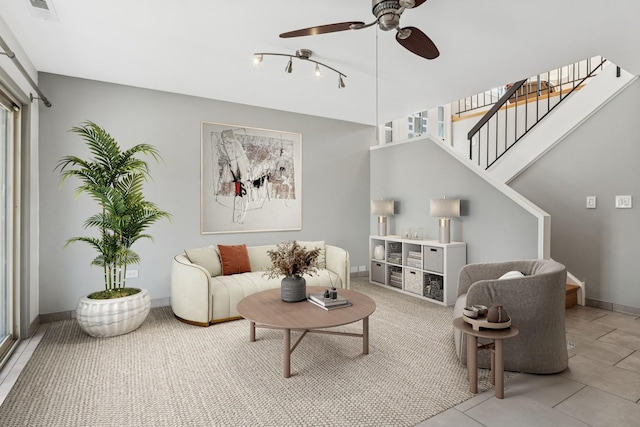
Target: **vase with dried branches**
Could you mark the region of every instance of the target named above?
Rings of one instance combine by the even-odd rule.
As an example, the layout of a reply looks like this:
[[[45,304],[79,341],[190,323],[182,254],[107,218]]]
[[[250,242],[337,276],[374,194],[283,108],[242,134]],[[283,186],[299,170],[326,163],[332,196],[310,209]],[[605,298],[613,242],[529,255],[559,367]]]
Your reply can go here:
[[[278,245],[276,249],[267,251],[272,263],[270,266],[266,268],[264,275],[270,278],[284,276],[281,282],[281,299],[286,302],[296,302],[306,300],[306,281],[302,275],[307,274],[312,275],[317,272],[318,266],[318,256],[320,252],[319,248],[307,250],[295,241],[284,242]]]

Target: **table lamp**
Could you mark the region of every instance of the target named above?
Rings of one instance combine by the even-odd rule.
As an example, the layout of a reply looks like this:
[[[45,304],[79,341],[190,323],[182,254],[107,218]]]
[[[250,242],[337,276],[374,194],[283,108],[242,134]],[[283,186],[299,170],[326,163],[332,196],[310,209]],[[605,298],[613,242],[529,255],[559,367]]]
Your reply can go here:
[[[446,197],[442,199],[430,199],[430,215],[433,217],[439,217],[439,243],[450,243],[450,217],[460,217],[460,199],[446,199]]]
[[[378,215],[378,236],[387,236],[387,219],[386,217],[394,214],[394,200],[371,200],[371,215]]]

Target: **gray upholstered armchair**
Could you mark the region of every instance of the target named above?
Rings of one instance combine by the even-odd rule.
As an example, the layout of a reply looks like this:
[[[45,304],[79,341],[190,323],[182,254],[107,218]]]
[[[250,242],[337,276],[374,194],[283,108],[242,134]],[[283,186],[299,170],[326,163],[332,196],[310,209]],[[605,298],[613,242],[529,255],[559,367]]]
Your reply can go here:
[[[551,260],[519,260],[499,263],[469,264],[460,270],[457,292],[457,298],[454,308],[454,318],[462,316],[463,307],[478,304],[489,306],[501,303],[512,320],[512,325],[519,329],[519,335],[504,342],[504,370],[530,373],[547,374],[563,371],[567,367],[568,361],[565,333],[565,301],[566,269],[564,265]],[[454,328],[454,335],[457,354],[462,362],[466,364],[466,339],[462,333]],[[490,358],[488,352],[478,352],[478,366],[490,367]],[[524,277],[498,279],[504,274],[510,271],[520,271]]]

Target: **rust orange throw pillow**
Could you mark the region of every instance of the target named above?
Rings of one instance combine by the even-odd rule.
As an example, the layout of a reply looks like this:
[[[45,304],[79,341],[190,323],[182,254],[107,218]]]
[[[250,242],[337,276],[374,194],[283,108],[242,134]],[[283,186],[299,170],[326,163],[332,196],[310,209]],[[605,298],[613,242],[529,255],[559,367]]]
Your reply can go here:
[[[220,256],[222,263],[222,271],[223,275],[229,275],[247,272],[251,272],[251,268],[246,245],[242,244],[243,245],[218,245]]]

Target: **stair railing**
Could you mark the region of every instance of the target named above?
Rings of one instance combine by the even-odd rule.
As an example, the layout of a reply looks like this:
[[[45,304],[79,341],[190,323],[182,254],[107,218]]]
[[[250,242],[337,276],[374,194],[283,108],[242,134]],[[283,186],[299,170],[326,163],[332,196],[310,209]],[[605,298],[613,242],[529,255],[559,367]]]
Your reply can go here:
[[[506,91],[493,105],[474,127],[468,132],[467,137],[471,143],[471,138],[477,134],[482,129],[496,114],[508,101],[508,100],[514,96],[518,97],[517,93],[520,89],[527,81],[526,79],[517,82],[512,85]],[[469,143],[469,158],[473,161],[473,144]],[[489,130],[488,125],[485,129]]]
[[[459,117],[464,114],[493,105],[503,96],[506,91],[506,87],[502,86],[500,87],[494,88],[481,93],[466,97],[457,101],[454,105],[455,114]]]
[[[510,85],[506,85],[504,93],[491,107],[468,133],[467,138],[469,142],[469,159],[488,169],[558,105],[571,94],[582,87],[584,83],[602,69],[606,59],[599,57],[582,61],[520,81]]]

